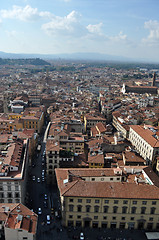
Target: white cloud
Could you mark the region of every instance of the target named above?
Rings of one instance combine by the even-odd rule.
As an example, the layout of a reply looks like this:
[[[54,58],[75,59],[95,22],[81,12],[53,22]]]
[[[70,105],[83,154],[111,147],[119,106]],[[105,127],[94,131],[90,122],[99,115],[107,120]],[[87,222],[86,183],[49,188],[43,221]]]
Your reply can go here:
[[[86,27],[89,32],[92,33],[97,34],[101,34],[102,32],[101,28],[103,25],[103,23],[98,23],[100,24],[92,25],[90,24]]]
[[[1,10],[0,13],[1,18],[5,18],[16,19],[23,21],[31,21],[36,20],[42,17],[48,17],[50,18],[52,16],[50,12],[38,12],[38,10],[37,8],[33,8],[27,4],[24,8],[19,6],[14,5],[11,10]]]
[[[155,44],[159,44],[159,22],[155,20],[152,20],[148,21],[144,23],[144,27],[149,30],[149,36],[148,34],[147,38],[142,39],[142,42],[147,43],[151,45]]]
[[[85,34],[86,30],[85,27],[84,27],[80,24],[80,20],[81,16],[78,12],[74,11],[73,11],[66,16],[62,17],[56,16],[52,17],[52,19],[51,21],[47,23],[42,25],[42,29],[48,34],[50,35],[55,34],[60,34],[64,36],[71,35],[74,37],[80,36],[84,34]]]
[[[125,33],[124,35],[122,31],[120,31],[118,35],[112,37],[108,37],[111,38],[109,39],[115,42],[122,41],[123,41],[127,40],[127,36]]]

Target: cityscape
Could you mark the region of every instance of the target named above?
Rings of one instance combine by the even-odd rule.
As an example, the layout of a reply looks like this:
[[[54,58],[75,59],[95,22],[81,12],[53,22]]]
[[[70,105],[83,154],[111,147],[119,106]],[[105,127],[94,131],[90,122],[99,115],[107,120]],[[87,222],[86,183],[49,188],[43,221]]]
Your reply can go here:
[[[1,239],[36,239],[41,240],[50,239],[149,239],[146,234],[158,233],[159,229],[159,131],[158,121],[159,117],[158,78],[159,66],[151,64],[137,64],[96,61],[45,60],[33,58],[29,59],[1,59],[0,72],[0,153],[0,195]]]
[[[0,2],[0,34],[1,38],[0,51],[0,240],[159,240],[159,57],[159,2],[155,0],[52,0],[9,0]]]

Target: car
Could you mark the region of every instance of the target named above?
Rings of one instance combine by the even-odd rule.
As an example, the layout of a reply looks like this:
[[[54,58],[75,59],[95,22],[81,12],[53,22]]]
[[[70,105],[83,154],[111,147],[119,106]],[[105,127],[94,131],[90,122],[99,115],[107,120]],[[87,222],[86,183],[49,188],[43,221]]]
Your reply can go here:
[[[40,183],[40,178],[37,178],[37,182]]]
[[[41,208],[38,208],[38,215],[41,215],[42,213],[42,212]]]
[[[45,178],[43,176],[42,178],[42,182],[45,182]]]
[[[84,235],[82,231],[80,234],[80,240],[84,240]]]
[[[47,223],[49,226],[50,222],[50,215],[47,215],[46,219],[47,217]]]
[[[34,176],[32,176],[32,180],[35,181],[36,177]]]
[[[43,202],[44,208],[47,208],[47,201],[45,201]]]
[[[42,172],[42,176],[43,178],[45,174],[43,170]]]
[[[46,200],[48,199],[47,194],[44,195],[44,196],[45,201]]]

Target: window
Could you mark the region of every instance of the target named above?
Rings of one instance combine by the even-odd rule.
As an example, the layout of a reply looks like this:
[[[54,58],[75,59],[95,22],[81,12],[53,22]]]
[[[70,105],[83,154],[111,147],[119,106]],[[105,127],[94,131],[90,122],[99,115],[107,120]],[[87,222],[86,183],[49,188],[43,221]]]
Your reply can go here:
[[[20,196],[19,192],[16,192],[15,194],[15,198],[19,198]]]
[[[78,202],[81,203],[82,201],[82,199],[78,199]]]
[[[98,219],[98,216],[94,216],[94,219]]]
[[[146,205],[147,203],[147,201],[142,201],[142,205]]]
[[[69,215],[69,218],[72,219],[73,217],[73,215]]]
[[[86,199],[86,203],[91,203],[91,199]]]
[[[132,207],[131,209],[131,213],[134,214],[136,213],[136,207]]]
[[[99,212],[99,206],[94,206],[94,212]]]
[[[134,217],[132,217],[129,219],[133,221],[134,219]]]
[[[118,204],[118,200],[114,200],[114,204]]]
[[[155,212],[156,208],[152,207],[150,210],[150,214],[155,214]]]
[[[49,169],[52,169],[53,168],[52,165],[49,165]]]
[[[141,207],[141,214],[145,214],[146,208],[147,207]]]
[[[106,200],[104,201],[106,205],[107,204],[109,203],[109,200]]]
[[[152,205],[156,205],[156,201],[152,201]]]
[[[104,206],[103,208],[103,212],[106,213],[108,212],[109,207],[108,206]]]
[[[113,213],[117,213],[118,208],[119,207],[115,206],[113,208]]]
[[[113,178],[110,178],[110,181],[113,181]]]
[[[79,215],[76,217],[79,219],[81,219],[81,216]]]
[[[95,178],[92,178],[92,181],[95,181]]]
[[[150,216],[149,221],[153,221],[153,218],[151,217]]]
[[[122,217],[121,220],[125,220],[125,217]]]
[[[122,213],[125,213],[123,214],[127,213],[127,207],[123,206],[125,207],[122,207]]]
[[[8,186],[8,191],[11,191],[11,186]]]
[[[49,163],[53,163],[53,161],[51,160],[49,160]]]
[[[116,219],[115,215],[114,217],[112,217],[113,220],[117,220]]]
[[[133,201],[133,204],[136,205],[137,203],[137,201]]]
[[[77,212],[81,212],[82,211],[82,207],[83,206],[79,205],[77,207]]]
[[[86,208],[86,212],[90,212],[90,210],[91,206],[89,205],[87,205]]]
[[[73,202],[73,199],[69,199],[69,202]]]
[[[2,193],[4,192],[0,193],[0,198],[4,198],[4,193]]]
[[[74,208],[74,205],[69,205],[69,211],[72,212],[73,212]]]
[[[12,193],[10,192],[8,192],[7,196],[8,194],[8,198],[12,198]]]
[[[106,220],[107,218],[107,216],[103,216],[103,220]]]
[[[128,202],[129,201],[125,200],[124,199],[123,204],[128,204]]]
[[[99,199],[98,201],[96,198],[95,203],[99,203]]]

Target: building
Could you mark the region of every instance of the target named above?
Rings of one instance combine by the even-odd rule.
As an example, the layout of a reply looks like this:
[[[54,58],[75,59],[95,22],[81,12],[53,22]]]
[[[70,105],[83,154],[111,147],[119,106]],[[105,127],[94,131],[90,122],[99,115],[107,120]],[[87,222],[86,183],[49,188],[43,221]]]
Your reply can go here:
[[[121,91],[123,94],[128,93],[137,93],[141,94],[146,93],[155,94],[155,96],[158,92],[158,87],[154,86],[131,86],[127,85],[124,83]]]
[[[152,175],[152,169],[144,170],[147,168],[135,166],[137,167],[125,167],[122,171],[120,168],[114,169],[56,169],[56,174],[61,206],[63,226],[93,227],[94,228],[109,228],[116,229],[114,228],[127,229],[136,229],[159,230],[159,194],[158,181],[151,179]]]
[[[85,115],[84,118],[84,128],[85,132],[87,132],[89,136],[90,134],[91,128],[97,125],[97,123],[101,122],[102,123],[105,125],[106,123],[106,119],[99,116],[95,116]]]
[[[152,164],[153,160],[154,162],[159,153],[159,133],[158,129],[150,125],[146,125],[142,126],[138,125],[130,125],[129,138],[130,141],[135,148],[142,157],[146,160],[147,164]]]
[[[28,159],[28,152],[29,140],[23,140],[17,139],[13,141],[1,141],[0,148],[0,202],[3,203],[24,203],[26,199],[26,185],[27,181]],[[5,142],[9,144],[4,144]]]
[[[31,240],[35,240],[36,238],[37,225],[38,217],[35,213],[22,204],[20,203],[8,204],[0,203],[0,217],[1,221],[0,226],[0,234],[2,238],[4,235],[5,240],[22,240],[26,239]]]

